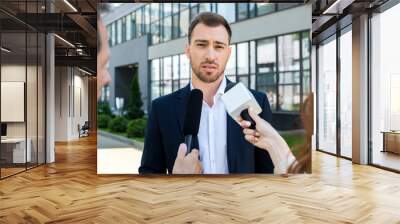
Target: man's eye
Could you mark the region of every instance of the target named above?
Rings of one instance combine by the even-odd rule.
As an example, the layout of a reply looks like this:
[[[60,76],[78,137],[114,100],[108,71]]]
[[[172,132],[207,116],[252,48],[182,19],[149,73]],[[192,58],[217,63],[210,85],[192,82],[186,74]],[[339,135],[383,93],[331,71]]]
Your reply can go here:
[[[197,44],[197,46],[203,47],[207,45],[204,44]]]

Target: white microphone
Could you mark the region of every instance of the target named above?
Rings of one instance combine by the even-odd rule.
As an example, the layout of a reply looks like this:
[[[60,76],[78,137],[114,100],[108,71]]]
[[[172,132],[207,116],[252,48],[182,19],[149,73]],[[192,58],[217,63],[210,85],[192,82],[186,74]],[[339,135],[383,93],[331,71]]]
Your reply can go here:
[[[251,128],[254,129],[256,125],[249,115],[247,110],[249,107],[253,108],[255,113],[258,114],[262,112],[262,110],[258,103],[251,92],[247,89],[243,83],[239,82],[236,84],[232,84],[226,88],[225,93],[221,97],[222,100],[228,113],[234,120],[240,116],[245,120],[252,122]]]

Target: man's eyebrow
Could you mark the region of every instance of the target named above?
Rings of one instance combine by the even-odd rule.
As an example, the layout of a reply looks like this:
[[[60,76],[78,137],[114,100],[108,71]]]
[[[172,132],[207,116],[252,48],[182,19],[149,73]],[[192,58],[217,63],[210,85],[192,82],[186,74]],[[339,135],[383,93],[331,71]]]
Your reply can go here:
[[[216,43],[222,45],[226,46],[227,44],[223,42],[217,41],[215,41]]]
[[[198,39],[193,42],[197,42],[208,43],[208,40]]]
[[[193,42],[207,43],[210,41],[202,39],[198,39]],[[226,46],[227,44],[223,42],[219,41],[215,41],[216,44],[222,45]]]

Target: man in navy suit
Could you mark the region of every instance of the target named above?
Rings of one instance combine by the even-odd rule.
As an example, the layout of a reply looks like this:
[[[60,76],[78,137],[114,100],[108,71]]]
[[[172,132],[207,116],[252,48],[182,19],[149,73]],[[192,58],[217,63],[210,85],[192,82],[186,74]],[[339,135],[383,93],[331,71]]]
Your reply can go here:
[[[209,12],[205,12],[198,15],[190,24],[188,35],[188,43],[185,48],[185,54],[189,58],[192,70],[191,81],[186,87],[168,95],[155,99],[152,103],[146,134],[144,149],[139,174],[155,173],[164,174],[197,174],[201,173],[208,174],[249,173],[273,173],[274,166],[267,151],[256,147],[245,140],[241,126],[228,115],[220,98],[230,81],[224,76],[224,71],[231,52],[230,42],[231,38],[231,30],[227,21],[220,15]],[[195,149],[185,156],[186,148],[184,143],[183,127],[184,117],[189,94],[194,87],[203,91],[203,101],[199,131],[197,138],[199,149]],[[263,110],[260,117],[271,123],[272,115],[269,103],[265,94],[251,90],[251,91]]]

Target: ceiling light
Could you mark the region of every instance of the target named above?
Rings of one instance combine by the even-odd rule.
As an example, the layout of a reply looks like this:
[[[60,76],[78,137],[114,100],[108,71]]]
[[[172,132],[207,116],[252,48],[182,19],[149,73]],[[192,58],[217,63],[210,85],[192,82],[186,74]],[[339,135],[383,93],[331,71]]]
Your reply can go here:
[[[74,48],[75,48],[75,45],[74,45],[65,39],[60,36],[56,34],[54,34],[56,37],[68,45]]]
[[[87,71],[84,70],[78,67],[78,71],[79,70],[84,73],[90,76],[93,75]]]
[[[336,10],[333,11],[337,11],[337,10],[336,8],[338,4],[341,0],[337,0],[332,4],[325,10],[324,10],[323,14],[332,14],[332,12],[330,12],[334,9],[336,9]],[[335,12],[333,14],[340,14],[336,12]]]
[[[67,1],[69,0],[64,0],[64,1],[74,12],[78,12],[78,10],[69,2]]]
[[[2,52],[3,51],[7,53],[10,53],[12,51],[6,48],[2,47],[0,48]]]

